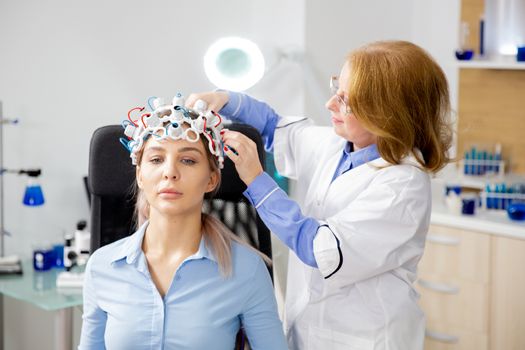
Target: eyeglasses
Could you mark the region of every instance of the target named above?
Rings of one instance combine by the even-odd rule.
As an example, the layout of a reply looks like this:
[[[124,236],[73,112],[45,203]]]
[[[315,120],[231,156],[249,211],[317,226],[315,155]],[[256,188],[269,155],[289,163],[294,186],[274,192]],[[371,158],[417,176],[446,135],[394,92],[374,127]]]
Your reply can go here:
[[[341,96],[338,94],[339,86],[339,81],[337,76],[331,76],[330,81],[330,88],[332,95],[336,97],[337,102],[339,106],[339,110],[341,114],[348,115],[352,113],[351,109]]]

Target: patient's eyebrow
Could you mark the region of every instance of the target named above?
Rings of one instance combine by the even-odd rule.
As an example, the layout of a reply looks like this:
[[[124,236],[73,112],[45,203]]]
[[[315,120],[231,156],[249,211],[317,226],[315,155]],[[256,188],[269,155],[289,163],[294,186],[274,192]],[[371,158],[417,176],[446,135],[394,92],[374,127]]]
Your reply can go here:
[[[202,151],[199,148],[190,146],[186,146],[181,148],[177,150],[178,153],[191,152],[189,151],[197,152],[202,155],[204,155]],[[166,148],[159,146],[150,146],[152,147],[147,147],[144,151],[144,153],[156,152],[166,152]]]
[[[201,154],[202,156],[203,154],[203,152],[199,149],[195,147],[183,147],[178,150],[179,153],[190,151],[195,151]]]
[[[144,154],[145,153],[156,151],[160,151],[164,152],[166,150],[162,147],[158,146],[150,146],[152,147],[148,147],[144,150]]]

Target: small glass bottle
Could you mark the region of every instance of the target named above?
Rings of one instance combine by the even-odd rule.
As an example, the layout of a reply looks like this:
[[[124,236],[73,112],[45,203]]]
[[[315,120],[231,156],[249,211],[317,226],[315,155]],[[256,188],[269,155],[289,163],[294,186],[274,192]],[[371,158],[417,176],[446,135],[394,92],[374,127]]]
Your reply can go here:
[[[474,50],[470,46],[469,40],[470,38],[470,28],[469,23],[465,22],[461,22],[459,41],[459,47],[456,51],[456,58],[459,60],[469,60],[473,58]]]

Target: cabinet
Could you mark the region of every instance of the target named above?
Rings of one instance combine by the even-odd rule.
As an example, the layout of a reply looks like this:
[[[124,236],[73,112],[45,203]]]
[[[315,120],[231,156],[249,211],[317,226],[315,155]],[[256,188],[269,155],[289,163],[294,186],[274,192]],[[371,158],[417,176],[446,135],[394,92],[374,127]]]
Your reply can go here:
[[[419,265],[419,277],[416,286],[421,295],[420,304],[426,315],[427,323],[427,331],[425,345],[425,350],[474,350],[525,349],[525,326],[524,317],[525,275],[522,271],[525,261],[525,241],[512,239],[445,226],[432,225],[429,231],[424,255]]]
[[[416,285],[421,295],[420,304],[426,315],[427,323],[427,333],[425,345],[425,349],[469,349],[488,350],[489,316],[490,262],[490,237],[485,234],[477,233],[441,226],[432,225],[429,231],[424,255],[419,265],[419,278]]]
[[[521,350],[525,348],[525,241],[523,240],[500,238],[493,237],[492,242],[492,273],[491,314],[490,324],[491,334],[491,349],[496,349]]]

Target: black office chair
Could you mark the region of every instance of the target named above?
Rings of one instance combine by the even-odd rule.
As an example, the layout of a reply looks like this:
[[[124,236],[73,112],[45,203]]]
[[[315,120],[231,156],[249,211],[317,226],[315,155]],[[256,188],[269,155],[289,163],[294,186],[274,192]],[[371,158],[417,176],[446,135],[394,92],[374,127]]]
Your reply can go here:
[[[95,130],[91,140],[89,160],[88,189],[91,195],[91,252],[107,244],[129,235],[134,231],[135,225],[133,221],[134,199],[131,190],[135,180],[135,168],[132,164],[128,153],[120,143],[119,138],[124,134],[121,125],[108,125]],[[222,180],[220,188],[214,198],[205,202],[205,211],[218,218],[229,227],[232,231],[271,259],[272,255],[269,229],[265,226],[255,210],[242,194],[246,187],[239,177],[233,163],[226,157],[222,174]],[[253,140],[257,145],[260,160],[264,167],[265,155],[262,138],[256,129],[244,124],[230,124],[227,129],[241,132]],[[270,276],[273,270],[269,265]]]

